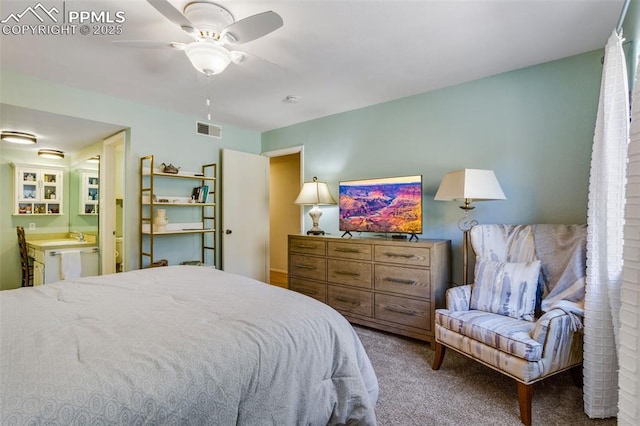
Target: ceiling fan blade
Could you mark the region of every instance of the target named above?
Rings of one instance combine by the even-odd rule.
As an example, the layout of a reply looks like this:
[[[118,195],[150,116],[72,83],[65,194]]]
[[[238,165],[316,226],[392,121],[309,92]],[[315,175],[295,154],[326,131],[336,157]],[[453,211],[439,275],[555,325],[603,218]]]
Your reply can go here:
[[[113,41],[114,44],[124,47],[139,48],[152,49],[173,48],[179,50],[184,50],[186,43],[170,42],[153,41],[141,40],[127,40],[125,41]]]
[[[284,67],[278,64],[258,55],[245,51],[241,52],[231,51],[232,58],[234,54],[240,54],[243,56],[236,62],[234,61],[236,64],[244,62],[253,63],[260,63],[262,67],[267,66],[273,70],[277,69],[280,73],[288,73],[288,70]]]
[[[146,1],[168,19],[172,22],[178,25],[186,32],[190,34],[194,32],[194,26],[185,16],[166,0],[148,0]]]
[[[279,14],[272,11],[268,11],[259,14],[253,15],[235,22],[224,29],[221,34],[227,44],[239,44],[248,42],[254,40],[274,31],[283,25],[283,21]]]
[[[231,57],[231,59],[234,64],[238,64],[242,62],[245,58],[246,55],[245,52],[237,51],[230,51]]]

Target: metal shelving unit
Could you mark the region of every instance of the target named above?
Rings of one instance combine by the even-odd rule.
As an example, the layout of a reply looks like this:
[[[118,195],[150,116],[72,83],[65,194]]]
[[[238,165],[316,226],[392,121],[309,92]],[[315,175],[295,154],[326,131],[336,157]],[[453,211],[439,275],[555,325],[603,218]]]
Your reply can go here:
[[[154,257],[154,248],[156,239],[169,235],[194,234],[201,234],[201,263],[216,267],[216,185],[217,167],[215,163],[202,165],[201,174],[171,173],[158,172],[155,168],[153,155],[148,155],[140,158],[140,196],[139,215],[140,249],[139,262],[140,268],[158,266],[159,260]],[[167,180],[187,180],[193,182],[199,182],[201,186],[208,185],[207,202],[197,202],[189,201],[189,195],[171,196],[165,201],[156,200],[155,190],[162,187],[161,182]],[[198,223],[170,223],[166,230],[160,231],[155,228],[153,222],[158,208],[169,210],[178,207],[200,209],[199,219]],[[185,185],[185,189],[191,188]]]

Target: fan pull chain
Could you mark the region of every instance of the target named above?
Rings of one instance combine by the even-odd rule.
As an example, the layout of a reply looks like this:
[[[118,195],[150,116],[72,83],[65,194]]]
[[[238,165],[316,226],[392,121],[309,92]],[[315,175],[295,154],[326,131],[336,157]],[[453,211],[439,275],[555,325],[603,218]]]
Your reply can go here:
[[[211,122],[211,77],[209,74],[207,77],[207,97],[206,101],[207,109],[207,120]]]

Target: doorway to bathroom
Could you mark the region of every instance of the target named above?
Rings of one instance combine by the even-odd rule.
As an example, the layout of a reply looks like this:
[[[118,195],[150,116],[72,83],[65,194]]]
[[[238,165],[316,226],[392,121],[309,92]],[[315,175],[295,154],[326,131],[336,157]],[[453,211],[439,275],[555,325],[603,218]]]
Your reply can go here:
[[[124,215],[126,207],[125,192],[125,151],[126,131],[122,131],[104,140],[100,171],[101,179],[104,185],[100,193],[101,197],[101,211],[100,222],[102,274],[121,272],[128,270],[126,251],[126,246],[123,241],[126,233]]]

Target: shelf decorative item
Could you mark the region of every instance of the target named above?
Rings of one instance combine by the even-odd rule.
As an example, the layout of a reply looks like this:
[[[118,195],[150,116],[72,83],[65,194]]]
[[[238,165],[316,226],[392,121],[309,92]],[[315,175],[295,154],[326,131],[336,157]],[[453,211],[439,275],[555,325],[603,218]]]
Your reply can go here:
[[[167,165],[164,163],[162,163],[161,166],[164,173],[174,174],[178,174],[180,167],[177,167],[172,164]]]
[[[166,209],[157,209],[156,212],[156,216],[154,219],[154,231],[159,232],[166,232],[166,228],[168,223],[168,219],[166,215]]]

